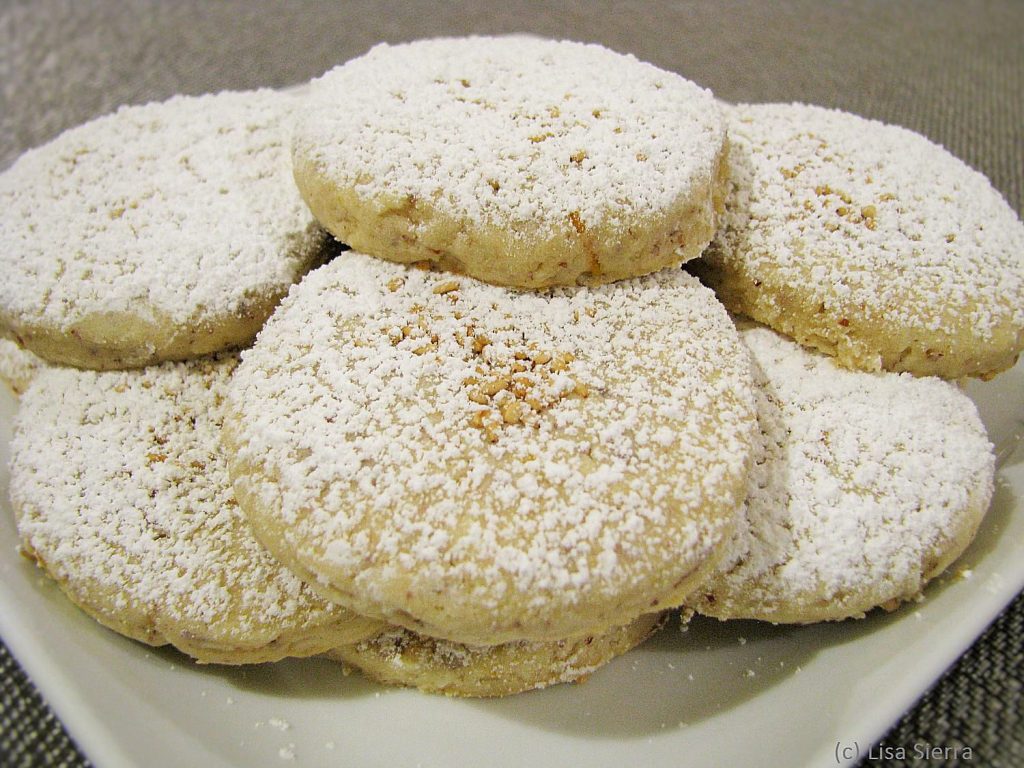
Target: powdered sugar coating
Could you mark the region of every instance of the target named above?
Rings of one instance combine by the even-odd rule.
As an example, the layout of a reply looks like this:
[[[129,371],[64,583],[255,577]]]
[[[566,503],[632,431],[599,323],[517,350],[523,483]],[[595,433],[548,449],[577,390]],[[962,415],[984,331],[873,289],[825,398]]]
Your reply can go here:
[[[358,611],[434,636],[475,644],[555,639],[605,630],[682,597],[729,530],[743,484],[753,421],[747,360],[728,318],[707,290],[679,269],[597,288],[520,293],[441,273],[405,268],[349,251],[305,278],[265,327],[233,379],[228,427],[232,476],[257,534],[284,560],[315,578],[325,593]]]
[[[705,256],[712,282],[729,308],[767,323],[806,344],[836,355],[844,365],[872,370],[880,368],[946,376],[990,375],[1011,365],[1024,344],[1024,226],[986,178],[919,134],[841,112],[796,104],[740,105],[729,112],[732,181],[722,228]]]
[[[711,93],[677,75],[598,46],[525,37],[430,39],[394,46],[383,44],[312,82],[306,108],[298,119],[294,141],[296,179],[318,216],[339,238],[363,250],[370,245],[349,239],[359,228],[337,213],[339,233],[316,208],[317,193],[304,189],[308,177],[321,177],[356,196],[355,208],[375,208],[386,226],[405,216],[405,233],[399,232],[374,255],[400,261],[398,250],[420,240],[454,258],[469,273],[496,283],[515,279],[476,262],[523,258],[551,238],[591,252],[591,261],[601,260],[600,247],[587,239],[629,241],[649,229],[660,229],[666,216],[675,217],[664,233],[678,235],[687,218],[702,216],[710,201],[725,139],[723,116]],[[475,246],[494,229],[508,236],[507,253],[485,253]],[[460,233],[440,236],[430,232],[439,216],[457,224]],[[686,259],[698,254],[708,239],[687,244]],[[564,274],[556,281],[573,283],[576,275]],[[641,270],[648,273],[669,263],[664,261]],[[595,280],[602,265],[591,264]],[[550,283],[505,283],[531,286]]]
[[[202,660],[234,663],[316,653],[374,631],[351,633],[348,628],[364,621],[319,598],[258,545],[236,505],[218,439],[229,375],[238,360],[228,357],[121,372],[97,373],[50,367],[39,373],[20,401],[12,443],[11,496],[25,550],[36,558],[76,603],[103,623],[137,639],[153,643],[170,642]]]
[[[17,395],[22,393],[37,373],[46,366],[45,362],[32,353],[22,348],[11,340],[0,338],[0,381],[6,383],[13,392]]]
[[[128,107],[68,131],[46,145],[25,153],[0,179],[0,324],[29,342],[41,328],[55,334],[88,336],[99,323],[96,344],[116,344],[118,319],[127,316],[152,328],[152,338],[134,341],[149,348],[131,365],[167,357],[161,345],[172,346],[189,333],[200,347],[204,335],[220,335],[222,326],[242,326],[225,344],[250,340],[254,312],[259,326],[274,304],[312,263],[326,237],[309,214],[292,182],[286,123],[297,100],[271,90],[173,98],[166,102]]]
[[[765,327],[749,327],[740,332],[754,359],[757,406],[762,437],[756,444],[748,496],[732,542],[716,574],[699,591],[691,605],[701,612],[720,617],[809,622],[860,615],[874,607],[916,597],[925,582],[947,566],[966,547],[988,505],[993,490],[994,456],[973,402],[954,385],[934,378],[915,378],[908,374],[871,373],[842,370],[830,358],[806,350]]]

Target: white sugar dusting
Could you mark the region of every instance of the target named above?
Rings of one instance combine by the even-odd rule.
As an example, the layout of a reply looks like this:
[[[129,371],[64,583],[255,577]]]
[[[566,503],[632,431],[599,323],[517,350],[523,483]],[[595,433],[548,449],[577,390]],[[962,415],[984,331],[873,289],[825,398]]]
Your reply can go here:
[[[21,394],[40,370],[46,367],[47,363],[34,354],[20,347],[12,340],[0,338],[0,382],[4,383],[16,394]]]
[[[122,109],[66,132],[48,144],[25,153],[0,179],[0,321],[46,324],[65,329],[91,315],[114,313],[143,314],[158,322],[197,323],[221,321],[245,310],[256,297],[276,296],[299,277],[323,238],[292,182],[287,123],[296,100],[270,90],[188,97]]]
[[[406,268],[349,252],[311,274],[293,291],[244,357],[230,390],[241,442],[239,458],[278,479],[266,511],[288,530],[285,541],[315,569],[344,574],[373,599],[394,578],[418,591],[447,586],[446,600],[489,609],[518,594],[538,611],[632,588],[668,569],[694,568],[722,537],[742,485],[753,424],[748,362],[727,316],[705,288],[679,269],[592,289],[516,292],[445,274]],[[474,594],[458,594],[472,583]]]
[[[729,112],[731,188],[722,227],[708,256],[711,261],[792,292],[799,285],[803,303],[839,317],[860,317],[935,331],[955,331],[954,322],[982,340],[990,337],[997,324],[1009,322],[1019,329],[1024,327],[1024,225],[985,177],[925,138],[905,129],[822,108],[796,104],[740,105]]]
[[[330,179],[382,204],[408,196],[423,200],[460,221],[491,224],[548,235],[567,228],[572,214],[576,225],[591,228],[599,224],[625,227],[642,217],[665,210],[688,198],[698,184],[708,185],[725,137],[722,114],[711,93],[672,73],[598,46],[521,37],[426,40],[399,46],[380,45],[316,80],[295,132],[295,153],[311,160]]]
[[[324,624],[334,617],[337,610],[322,601],[256,543],[236,504],[218,439],[228,379],[237,359],[230,358],[164,365],[135,371],[98,373],[51,367],[40,373],[20,402],[12,443],[11,492],[22,540],[43,559],[49,572],[79,595],[111,595],[118,605],[155,617],[157,622],[185,623],[189,632],[201,632],[216,643],[237,643],[273,640],[281,631]]]
[[[947,550],[987,505],[993,489],[994,455],[972,401],[953,385],[935,378],[915,378],[908,374],[854,372],[838,368],[830,358],[806,350],[768,329],[754,326],[740,332],[754,359],[757,406],[762,438],[756,446],[747,499],[735,536],[717,573],[700,591],[713,598],[711,613],[738,605],[788,606],[807,600],[837,611],[869,594],[909,598],[919,589],[930,552]]]

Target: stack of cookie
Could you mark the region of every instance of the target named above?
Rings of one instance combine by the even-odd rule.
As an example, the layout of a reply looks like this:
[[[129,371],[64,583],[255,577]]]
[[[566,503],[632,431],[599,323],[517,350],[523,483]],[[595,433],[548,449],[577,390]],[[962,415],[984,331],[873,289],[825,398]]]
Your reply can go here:
[[[729,108],[678,76],[596,46],[522,38],[471,38],[379,47],[314,81],[302,98],[263,92],[202,97],[120,110],[24,156],[0,178],[2,201],[0,328],[18,345],[0,348],[0,360],[29,350],[48,362],[7,363],[22,395],[12,450],[11,496],[25,551],[89,614],[130,638],[173,645],[203,662],[242,663],[329,652],[378,680],[458,695],[501,695],[582,677],[645,639],[678,606],[715,616],[802,622],[847,618],[915,596],[968,545],[990,501],[994,470],[992,450],[973,405],[948,379],[996,375],[1024,348],[1024,227],[986,180],[919,136],[838,113],[798,105]],[[776,328],[732,319],[725,308]]]
[[[219,441],[222,402],[237,355],[227,352],[212,358],[206,354],[249,342],[291,284],[331,254],[330,240],[315,223],[291,183],[286,129],[295,101],[270,91],[187,98],[123,110],[68,132],[47,145],[24,155],[0,179],[4,279],[0,288],[0,320],[7,335],[47,364],[25,363],[12,371],[24,392],[16,418],[11,465],[11,498],[25,554],[40,564],[76,604],[115,631],[151,644],[171,643],[204,662],[258,662],[323,651],[376,630],[376,625],[320,598],[256,544],[235,501]]]

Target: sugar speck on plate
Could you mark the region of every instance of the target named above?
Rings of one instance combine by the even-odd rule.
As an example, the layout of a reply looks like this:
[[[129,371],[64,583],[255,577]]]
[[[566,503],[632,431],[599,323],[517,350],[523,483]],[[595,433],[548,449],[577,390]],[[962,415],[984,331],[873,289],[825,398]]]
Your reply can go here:
[[[289,744],[279,749],[278,754],[282,760],[295,760],[295,743],[289,743]]]

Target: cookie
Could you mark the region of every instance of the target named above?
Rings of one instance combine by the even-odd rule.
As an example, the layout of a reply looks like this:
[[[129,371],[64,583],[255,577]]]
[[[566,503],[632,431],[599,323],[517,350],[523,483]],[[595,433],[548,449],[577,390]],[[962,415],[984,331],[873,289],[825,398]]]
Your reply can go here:
[[[309,214],[292,183],[286,124],[296,101],[292,97],[268,91],[173,98],[166,102],[126,108],[68,131],[48,144],[24,154],[0,178],[0,335],[16,338],[22,346],[49,361],[93,369],[123,368],[192,357],[250,342],[290,284],[321,259],[329,239]]]
[[[986,378],[1012,366],[1024,345],[1024,224],[984,177],[940,147],[907,130],[836,111],[796,104],[735,106],[730,115],[730,163],[732,176],[722,228],[696,270],[731,310],[767,324],[803,344],[835,356],[843,366],[860,369],[900,371],[951,378],[970,376]]]
[[[408,268],[350,251],[310,274],[290,294],[259,335],[233,378],[225,439],[235,491],[258,537],[276,556],[327,596],[363,615],[372,616],[426,635],[473,645],[494,645],[515,640],[548,641],[603,633],[647,613],[681,603],[712,565],[741,502],[754,424],[748,359],[725,311],[695,279],[678,269],[600,287],[517,292],[444,273]]]
[[[659,614],[648,614],[623,627],[616,628],[605,634],[563,641],[545,642],[512,642],[494,646],[470,646],[431,638],[400,628],[388,629],[369,639],[334,649],[328,656],[358,669],[367,677],[383,684],[418,688],[423,692],[462,697],[499,697],[585,679],[602,666],[646,640],[661,624],[664,618]]]
[[[40,372],[20,400],[12,443],[11,498],[24,553],[41,565],[73,602],[104,625],[124,635],[151,645],[170,644],[202,662],[252,663],[313,654],[375,634],[381,626],[320,599],[257,544],[235,502],[218,442],[224,395],[236,358],[227,357],[120,372],[92,372],[52,367]]]
[[[293,147],[296,183],[317,219],[340,240],[365,253],[402,263],[425,261],[496,284],[524,287],[602,283],[648,273],[696,257],[711,239],[724,188],[726,137],[722,112],[711,93],[676,75],[598,46],[523,37],[425,40],[398,46],[380,45],[312,82],[306,106],[298,118]]]
[[[45,362],[35,355],[23,349],[11,340],[0,338],[0,382],[4,383],[16,395],[20,395],[39,371],[46,366]]]
[[[742,337],[754,358],[760,438],[748,484],[749,494],[732,541],[719,568],[688,603],[700,613],[725,619],[740,618],[802,623],[858,617],[879,605],[890,609],[919,595],[926,582],[943,571],[967,547],[991,501],[995,458],[973,402],[955,386],[936,378],[916,378],[909,374],[871,373],[841,369],[831,358],[808,350],[764,327],[743,328]]]

